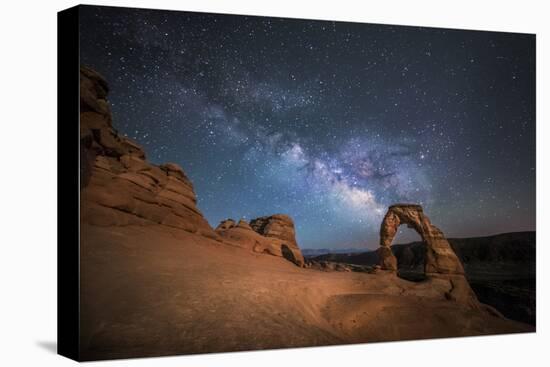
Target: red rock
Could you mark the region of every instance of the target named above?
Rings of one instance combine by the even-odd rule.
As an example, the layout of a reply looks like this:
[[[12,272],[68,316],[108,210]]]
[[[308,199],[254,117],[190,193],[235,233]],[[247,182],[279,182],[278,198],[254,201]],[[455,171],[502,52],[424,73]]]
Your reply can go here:
[[[434,273],[451,274],[464,274],[464,270],[460,261],[456,255],[440,230],[430,222],[429,218],[425,215],[421,206],[413,204],[397,204],[390,206],[383,220],[380,231],[380,246],[388,248],[391,244],[399,226],[405,224],[416,231],[426,243],[426,250],[425,271],[427,275]],[[385,251],[382,256],[392,257],[394,255]],[[384,268],[383,264],[380,265]]]
[[[412,204],[397,204],[390,206],[382,222],[380,232],[380,247],[377,251],[381,269],[393,272],[397,272],[397,261],[390,248],[391,244],[400,225],[405,224],[416,231],[421,237],[425,244],[426,252],[424,271],[427,278],[448,284],[449,289],[445,294],[447,299],[469,304],[475,307],[480,304],[465,277],[462,264],[443,234],[441,230],[432,224],[420,205]]]
[[[109,88],[103,77],[89,68],[82,67],[80,76],[81,102],[80,128],[81,134],[81,220],[86,223],[104,226],[115,226],[160,224],[181,229],[208,237],[218,239],[218,235],[214,232],[196,206],[196,196],[191,183],[180,166],[174,163],[167,163],[157,167],[146,160],[144,151],[137,143],[126,137],[120,135],[111,125],[111,113],[106,99]]]
[[[216,231],[222,231],[231,228],[235,226],[235,222],[234,220],[229,218],[229,219],[224,220],[217,226]]]
[[[239,247],[243,247],[257,253],[263,253],[283,257],[301,267],[304,266],[304,259],[295,237],[294,223],[289,216],[281,214],[262,217],[254,219],[249,223],[241,219],[237,225],[232,219],[225,220],[220,223],[215,231],[222,236],[228,243]]]
[[[382,246],[377,249],[377,252],[379,259],[380,268],[385,270],[396,271],[397,271],[397,260],[395,256],[394,256],[390,247],[389,247]]]
[[[240,219],[237,225],[237,227],[247,229],[252,230],[252,229],[248,222],[247,223],[244,219]]]

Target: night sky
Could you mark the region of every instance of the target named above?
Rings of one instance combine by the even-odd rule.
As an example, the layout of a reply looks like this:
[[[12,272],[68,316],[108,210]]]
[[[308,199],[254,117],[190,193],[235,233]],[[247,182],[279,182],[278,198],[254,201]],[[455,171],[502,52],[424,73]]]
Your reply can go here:
[[[398,202],[421,203],[430,219],[449,237],[464,237],[535,229],[535,39],[533,35],[256,17],[115,8],[85,7],[81,9],[81,63],[96,69],[109,81],[114,128],[141,143],[153,163],[176,162],[193,181],[200,209],[214,228],[223,218],[246,219],[277,213],[288,213],[296,223],[298,242],[302,248],[377,247],[379,226],[388,205]],[[419,239],[417,234],[404,227],[396,242]]]

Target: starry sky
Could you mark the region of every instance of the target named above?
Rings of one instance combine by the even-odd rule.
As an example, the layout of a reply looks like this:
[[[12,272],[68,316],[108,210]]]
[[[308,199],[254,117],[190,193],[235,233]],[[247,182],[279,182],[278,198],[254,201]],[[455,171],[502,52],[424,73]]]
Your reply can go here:
[[[98,70],[109,82],[114,127],[143,146],[152,163],[177,162],[194,183],[199,208],[214,228],[224,218],[244,219],[284,212],[294,219],[301,248],[377,248],[380,223],[388,206],[398,202],[421,203],[430,219],[449,237],[465,237],[535,229],[535,35],[306,20],[85,6],[80,9],[81,63]],[[419,235],[403,227],[395,242],[417,240]]]

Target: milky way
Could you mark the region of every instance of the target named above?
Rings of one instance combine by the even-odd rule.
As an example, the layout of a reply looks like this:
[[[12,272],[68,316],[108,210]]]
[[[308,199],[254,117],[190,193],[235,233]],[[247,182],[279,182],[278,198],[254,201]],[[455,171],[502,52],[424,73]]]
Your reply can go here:
[[[287,213],[295,219],[300,245],[305,248],[377,246],[379,225],[388,205],[398,202],[421,203],[432,220],[449,236],[460,237],[535,229],[535,43],[532,35],[423,28],[114,8],[82,7],[81,12],[81,62],[99,71],[109,82],[114,125],[122,133],[140,142],[153,163],[175,162],[181,165],[194,183],[200,209],[213,227],[224,218],[245,219],[276,213]],[[415,240],[418,236],[405,229],[399,240]]]

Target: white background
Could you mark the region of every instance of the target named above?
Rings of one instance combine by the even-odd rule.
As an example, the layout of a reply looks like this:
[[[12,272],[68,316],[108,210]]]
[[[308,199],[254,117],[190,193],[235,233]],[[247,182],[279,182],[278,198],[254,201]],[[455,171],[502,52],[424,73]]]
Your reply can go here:
[[[1,95],[0,136],[0,366],[41,366],[72,365],[76,363],[54,354],[56,339],[56,212],[56,12],[77,4],[71,1],[31,1],[4,0],[0,13],[0,91]],[[329,2],[292,0],[250,1],[233,0],[224,2],[211,0],[155,1],[91,1],[87,4],[97,4],[184,10],[191,10],[349,21],[537,33],[537,302],[537,333],[511,336],[476,337],[426,341],[384,343],[333,347],[156,358],[89,363],[119,366],[284,366],[305,365],[328,366],[350,365],[463,366],[540,366],[549,364],[548,300],[549,236],[548,228],[550,200],[545,188],[550,187],[548,170],[549,146],[548,108],[549,62],[549,26],[545,23],[550,17],[544,1],[465,1],[391,1],[333,1]]]

